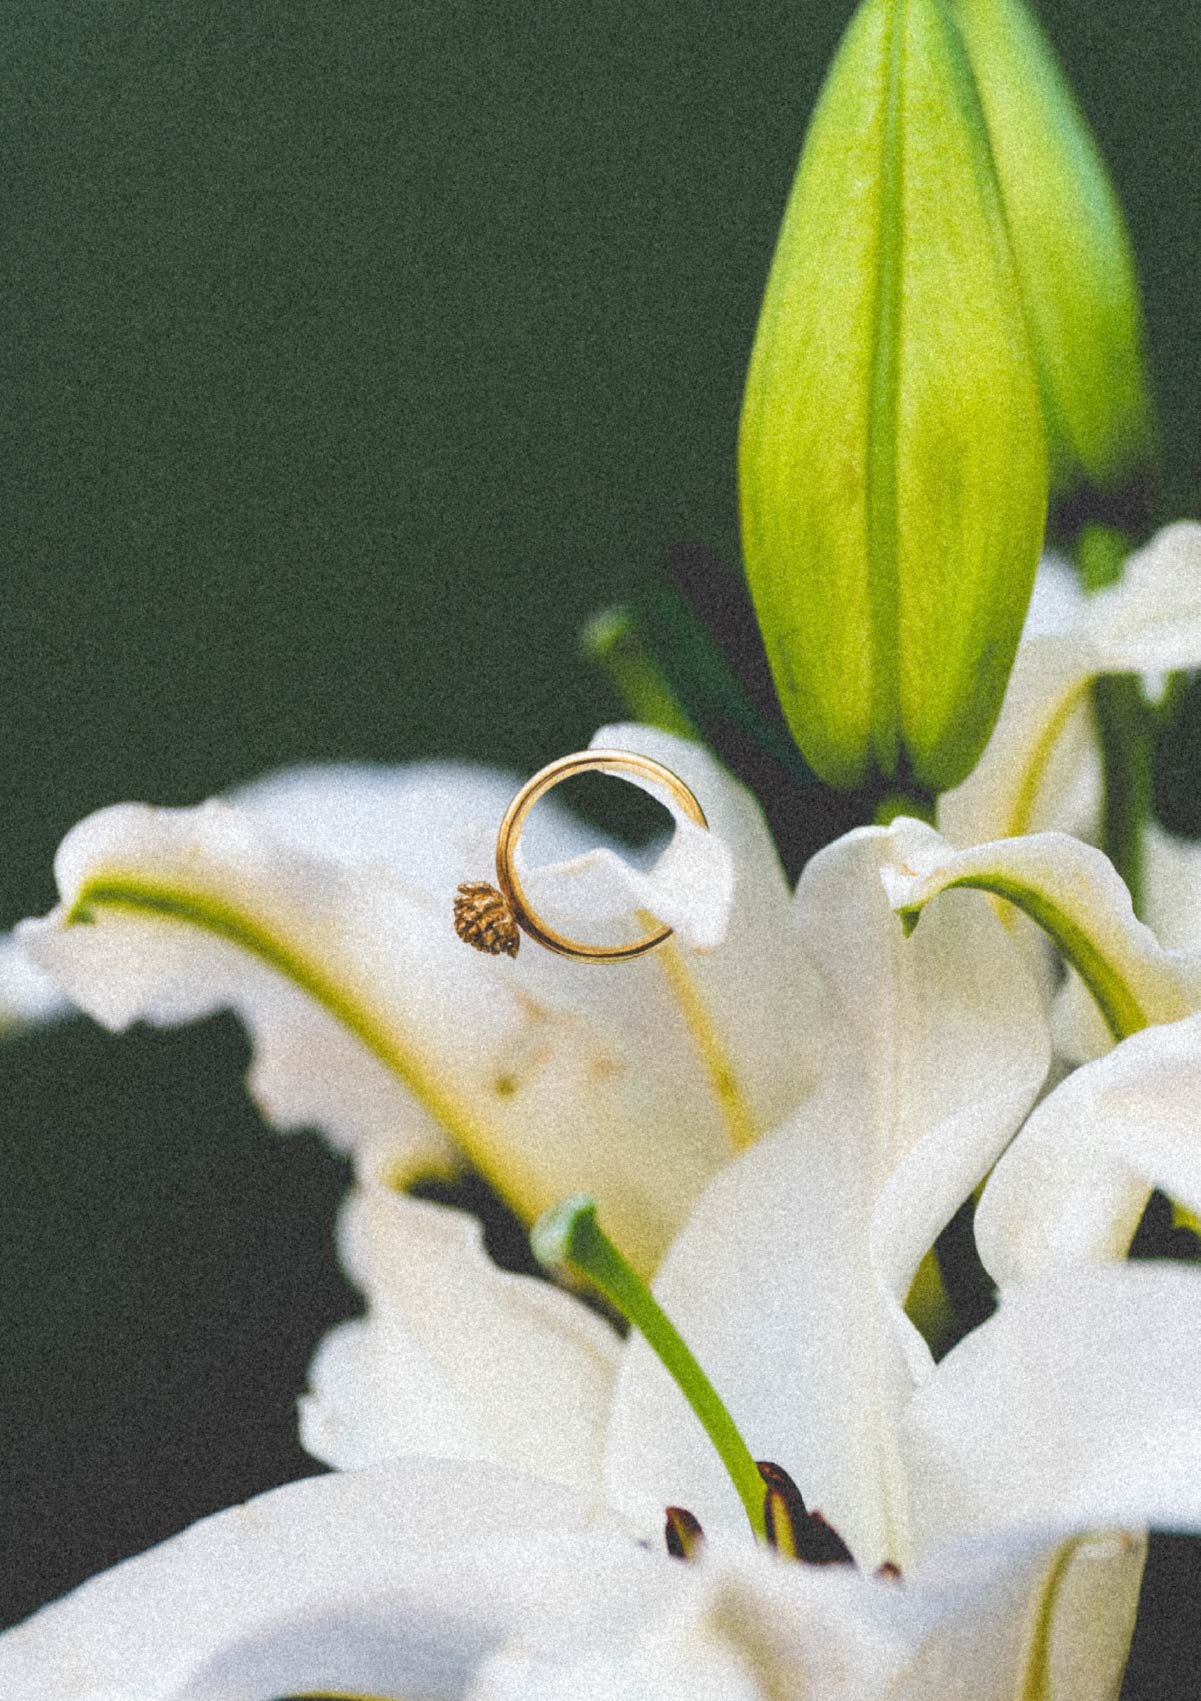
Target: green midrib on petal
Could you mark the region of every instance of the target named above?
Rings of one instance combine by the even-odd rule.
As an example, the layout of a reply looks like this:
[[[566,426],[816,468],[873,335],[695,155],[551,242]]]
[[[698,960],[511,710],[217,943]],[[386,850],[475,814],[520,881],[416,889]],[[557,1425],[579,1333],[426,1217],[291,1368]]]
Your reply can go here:
[[[359,1692],[336,1691],[324,1689],[318,1691],[297,1692],[286,1698],[286,1701],[403,1701],[402,1697],[388,1697],[374,1696]]]
[[[657,953],[669,991],[679,1010],[713,1092],[732,1152],[736,1155],[754,1143],[758,1136],[756,1123],[741,1089],[736,1072],[719,1032],[691,975],[681,952],[673,940],[668,940]]]
[[[1056,1552],[1041,1589],[1026,1659],[1019,1701],[1051,1701],[1051,1655],[1053,1624],[1058,1601],[1068,1569],[1080,1542],[1076,1540],[1067,1543]]]
[[[866,455],[866,518],[868,593],[871,623],[872,669],[872,728],[877,761],[885,774],[895,770],[897,740],[896,707],[898,699],[898,566],[897,459],[903,223],[901,200],[903,192],[901,85],[907,0],[896,0],[890,16],[880,183],[880,223],[878,237],[871,371],[869,376]]]
[[[211,896],[108,876],[83,885],[67,917],[67,926],[88,923],[96,909],[117,909],[187,924],[240,948],[284,977],[348,1031],[419,1101],[470,1161],[511,1203],[521,1206],[495,1158],[495,1143],[466,1107],[452,1098],[422,1065],[410,1046],[327,973],[250,916]]]
[[[1014,796],[1012,811],[1001,836],[1014,837],[1025,835],[1033,831],[1034,807],[1051,758],[1073,712],[1084,698],[1091,682],[1088,677],[1075,683],[1061,695],[1043,722]]]
[[[1047,933],[1070,964],[1074,967],[1095,1000],[1115,1040],[1120,1040],[1148,1026],[1152,1019],[1113,962],[1080,925],[1046,895],[1013,879],[983,873],[964,875],[946,882],[939,890],[965,888],[986,891],[1015,904]],[[916,926],[925,901],[904,907],[899,911],[905,931],[910,934]]]
[[[402,1697],[388,1697],[374,1696],[359,1692],[336,1691],[324,1689],[317,1691],[296,1692],[284,1701],[403,1701]]]

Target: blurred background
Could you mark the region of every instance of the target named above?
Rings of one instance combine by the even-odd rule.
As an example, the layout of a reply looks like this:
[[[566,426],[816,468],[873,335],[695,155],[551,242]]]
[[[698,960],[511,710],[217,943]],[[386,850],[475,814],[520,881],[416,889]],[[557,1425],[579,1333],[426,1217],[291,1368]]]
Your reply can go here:
[[[617,702],[578,652],[585,616],[649,580],[672,544],[704,544],[737,566],[733,451],[743,374],[766,270],[810,105],[850,4],[680,0],[542,9],[508,0],[295,0],[285,7],[246,0],[27,0],[8,9],[0,59],[4,299],[3,704],[0,725],[5,830],[0,926],[51,907],[53,849],[71,823],[100,804],[130,798],[183,804],[297,759],[464,755],[528,770],[585,742]],[[317,1333],[355,1306],[330,1254],[330,1223],[346,1177],[316,1139],[266,1136],[241,1094],[246,1049],[235,1025],[222,1018],[190,1032],[109,1038],[78,1022],[0,1049],[0,1298],[5,1386],[0,1404],[0,1563],[6,1619],[218,1505],[312,1467],[294,1444],[292,1402]],[[1041,9],[1118,180],[1141,265],[1167,459],[1165,514],[1196,513],[1201,465],[1201,220],[1197,189],[1201,42],[1193,0],[1044,0]]]

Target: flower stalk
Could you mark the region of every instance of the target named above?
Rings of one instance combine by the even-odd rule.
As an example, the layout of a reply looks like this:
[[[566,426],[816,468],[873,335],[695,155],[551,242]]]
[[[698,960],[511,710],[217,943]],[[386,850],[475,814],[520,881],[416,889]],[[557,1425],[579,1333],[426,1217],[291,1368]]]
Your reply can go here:
[[[752,1529],[759,1541],[766,1541],[764,1481],[750,1451],[711,1382],[649,1288],[599,1226],[595,1201],[578,1193],[561,1201],[538,1220],[531,1234],[531,1246],[540,1263],[550,1268],[565,1268],[587,1279],[643,1336],[679,1388],[713,1444],[741,1500]]]

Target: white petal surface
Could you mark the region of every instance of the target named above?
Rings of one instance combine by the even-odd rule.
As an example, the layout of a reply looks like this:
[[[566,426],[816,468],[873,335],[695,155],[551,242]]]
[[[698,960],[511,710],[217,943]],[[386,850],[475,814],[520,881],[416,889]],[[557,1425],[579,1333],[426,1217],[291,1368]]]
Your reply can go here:
[[[1041,564],[1025,629],[996,728],[973,774],[939,801],[938,827],[960,847],[1052,829],[1092,838],[1100,804],[1099,766],[1086,686],[1096,674],[1153,674],[1201,665],[1201,524],[1181,522],[1166,527],[1128,560],[1119,583],[1088,597],[1068,564],[1049,558]]]
[[[1147,926],[1135,918],[1129,893],[1104,854],[1062,833],[1042,833],[952,852],[913,826],[896,865],[884,874],[892,906],[913,924],[933,898],[956,887],[983,889],[1014,902],[1049,932],[1085,980],[1115,1033],[1131,1033],[1150,1022],[1176,1021],[1195,1009],[1201,984],[1196,955],[1165,951]]]
[[[861,1164],[865,1147],[856,1136],[867,1106],[854,1092],[830,1093],[799,1119],[801,1125],[763,1142],[715,1180],[665,1260],[655,1284],[655,1293],[717,1388],[754,1457],[776,1461],[793,1475],[809,1503],[830,1518],[863,1564],[903,1554],[905,1509],[899,1502],[886,1418],[908,1395],[912,1378],[873,1281],[866,1243],[869,1200]],[[700,1519],[707,1535],[751,1540],[743,1509],[709,1441],[661,1366],[638,1337],[631,1337],[617,1385],[606,1462],[610,1501],[650,1534],[668,1503],[684,1506]]]
[[[895,1453],[895,1416],[929,1357],[900,1307],[913,1272],[936,1233],[995,1160],[1030,1105],[1045,1073],[1049,1051],[1039,998],[1022,964],[984,900],[969,897],[928,940],[906,940],[887,907],[879,872],[895,851],[895,834],[872,828],[840,840],[811,861],[798,893],[798,918],[806,945],[837,990],[845,1063],[781,1133],[762,1143],[715,1179],[663,1263],[655,1291],[727,1403],[753,1454],[785,1466],[867,1566],[908,1555],[907,1511]],[[606,1460],[613,1503],[648,1527],[667,1502],[686,1506],[708,1530],[744,1531],[741,1508],[707,1440],[648,1348],[632,1337],[619,1379]]]
[[[670,1615],[627,1640],[602,1634],[585,1640],[567,1662],[542,1659],[524,1649],[507,1649],[491,1657],[480,1672],[470,1701],[577,1701],[582,1694],[600,1701],[681,1701],[779,1701],[1010,1701],[1027,1694],[1055,1701],[1112,1701],[1125,1661],[1141,1573],[1142,1543],[1125,1535],[1079,1538],[1075,1530],[1050,1527],[1016,1537],[974,1539],[919,1562],[900,1584],[847,1570],[774,1565],[765,1553],[709,1555],[703,1566],[692,1568]]]
[[[985,1528],[999,1532],[1059,1523],[1064,1529],[1201,1528],[1201,1271],[1165,1263],[1067,1269],[1003,1292],[999,1313],[955,1347],[911,1401],[902,1430],[910,1476],[919,1544],[925,1550]]]
[[[951,842],[962,847],[1039,830],[1053,829],[1088,835],[1095,822],[1100,799],[1100,776],[1086,686],[1101,664],[1086,626],[1086,599],[1073,569],[1060,559],[1046,558],[1040,566],[1027,620],[998,721],[978,764],[964,782],[939,797],[938,827]]]
[[[1104,1057],[1078,1068],[1039,1105],[990,1178],[977,1211],[974,1228],[981,1258],[994,1279],[1003,1284],[1029,1279],[1061,1264],[1122,1260],[1154,1186],[1193,1209],[1201,1209],[1201,1133],[1197,1126],[1197,1107],[1201,1100],[1201,1016],[1179,1022],[1145,1029],[1122,1042]]]
[[[678,1585],[679,1568],[613,1532],[589,1530],[586,1509],[570,1496],[539,1483],[472,1468],[409,1461],[361,1473],[339,1473],[287,1486],[209,1519],[99,1577],[0,1638],[0,1692],[7,1697],[54,1697],[54,1701],[274,1701],[283,1694],[330,1691],[396,1697],[396,1701],[463,1696],[482,1657],[512,1637],[559,1657],[602,1624],[615,1635],[627,1634],[648,1610],[664,1610]]]
[[[1186,520],[1164,527],[1148,544],[1129,558],[1119,582],[1086,600],[1086,631],[1099,661],[1098,671],[1110,673],[1166,671],[1201,666],[1201,524]]]
[[[56,1020],[72,1013],[72,1006],[61,994],[53,981],[34,965],[12,935],[0,935],[0,1034]]]
[[[904,1593],[918,1650],[905,1674],[889,1692],[890,1701],[1014,1701],[1015,1697],[1038,1697],[1042,1701],[1110,1701],[1116,1694],[1127,1658],[1140,1587],[1145,1543],[1124,1532],[1082,1535],[1077,1525],[1046,1525],[1000,1536],[990,1533],[946,1545],[919,1559],[905,1577]]]
[[[836,1042],[823,986],[795,925],[793,895],[757,801],[703,748],[652,729],[625,724],[601,728],[592,743],[637,751],[670,767],[693,789],[706,811],[714,838],[729,848],[735,881],[724,941],[719,950],[690,954],[664,949],[650,963],[678,1015],[683,1017],[692,1035],[691,1073],[703,1072],[724,1106],[732,1149],[778,1126],[815,1084],[826,1063],[826,1049]],[[635,1000],[645,1022],[656,1020],[640,993]]]
[[[386,867],[408,886],[442,902],[463,879],[492,878],[496,832],[503,814],[521,784],[517,774],[463,762],[426,762],[393,767],[368,763],[301,766],[271,774],[231,794],[229,801],[265,823],[297,850],[360,868]],[[596,840],[556,798],[549,798],[530,821],[529,836],[541,860],[567,860],[585,853]]]
[[[912,1658],[915,1641],[899,1591],[876,1585],[856,1574],[779,1564],[760,1550],[688,1567],[670,1618],[650,1618],[639,1634],[623,1643],[617,1636],[598,1636],[581,1645],[567,1666],[539,1660],[524,1650],[507,1650],[491,1658],[480,1675],[470,1701],[612,1701],[773,1701],[780,1697],[798,1697],[800,1701],[868,1701],[892,1693],[890,1685]]]
[[[1201,841],[1180,838],[1167,832],[1154,820],[1144,826],[1143,845],[1143,906],[1146,919],[1161,944],[1169,949],[1195,952],[1201,948]]]
[[[585,1306],[544,1282],[500,1271],[485,1252],[478,1222],[465,1214],[369,1185],[354,1191],[343,1211],[339,1233],[343,1262],[368,1299],[367,1317],[341,1325],[323,1339],[309,1372],[310,1393],[301,1400],[301,1442],[312,1455],[339,1468],[354,1468],[407,1454],[492,1462],[516,1470],[536,1464],[540,1477],[574,1487],[600,1505],[600,1466],[604,1432],[620,1344],[613,1330]]]

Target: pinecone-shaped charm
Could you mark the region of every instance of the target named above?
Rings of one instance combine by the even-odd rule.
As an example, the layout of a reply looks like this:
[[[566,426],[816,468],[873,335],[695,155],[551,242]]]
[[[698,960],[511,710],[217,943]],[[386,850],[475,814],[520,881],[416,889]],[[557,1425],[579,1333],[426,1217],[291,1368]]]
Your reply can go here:
[[[500,891],[487,881],[460,883],[454,902],[454,926],[459,938],[481,952],[493,955],[504,953],[513,958],[517,957],[520,940],[519,928],[506,900]]]

